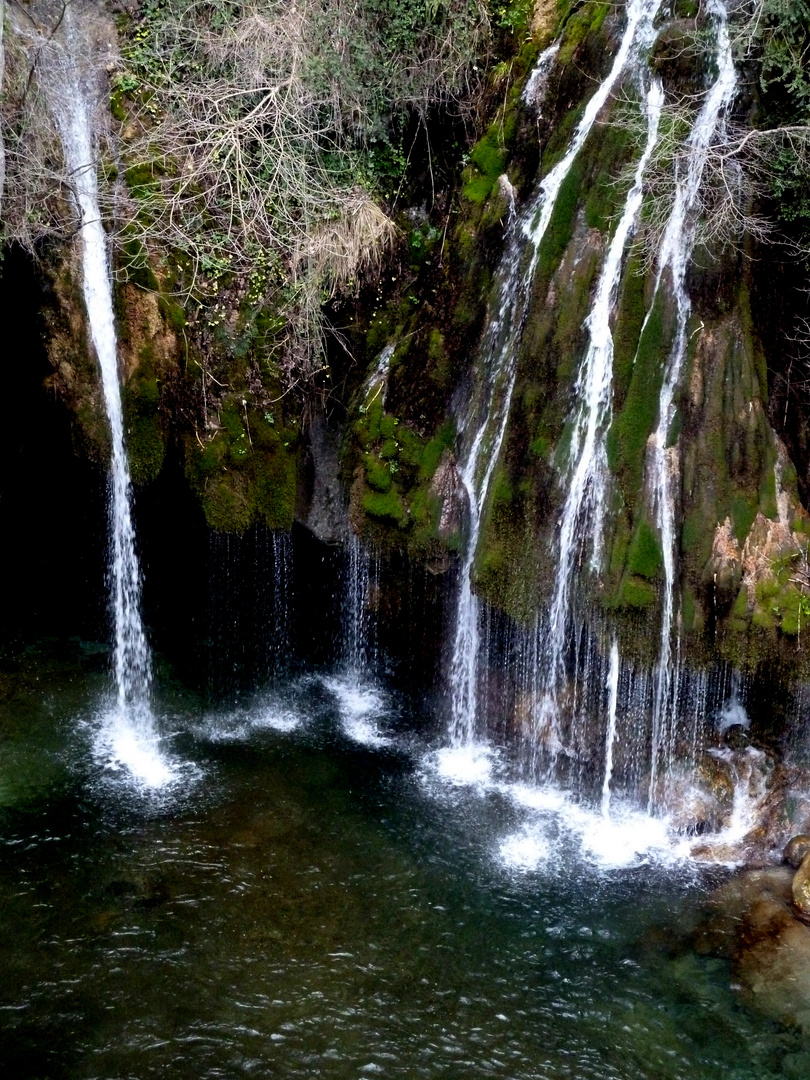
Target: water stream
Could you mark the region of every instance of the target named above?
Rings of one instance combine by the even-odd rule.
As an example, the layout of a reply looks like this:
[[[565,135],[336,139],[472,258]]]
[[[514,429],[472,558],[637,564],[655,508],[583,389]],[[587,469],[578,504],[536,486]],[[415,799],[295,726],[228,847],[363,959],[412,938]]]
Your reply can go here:
[[[161,751],[150,702],[151,660],[140,612],[141,581],[132,516],[132,491],[126,451],[108,245],[99,204],[97,178],[98,152],[94,131],[104,94],[95,52],[79,18],[67,6],[58,32],[43,49],[39,75],[61,136],[66,168],[81,223],[79,238],[81,251],[82,287],[90,339],[99,364],[110,437],[109,524],[109,587],[114,636],[115,703],[103,719],[99,737],[99,752],[111,767],[127,768],[135,780],[147,786],[161,786],[172,778],[172,767]]]
[[[564,156],[540,182],[537,192],[515,221],[496,278],[498,284],[478,362],[483,374],[482,388],[474,394],[460,424],[462,451],[460,475],[469,502],[469,521],[465,557],[462,567],[449,678],[450,690],[450,743],[456,747],[474,746],[478,735],[477,700],[481,644],[479,603],[473,589],[472,577],[483,515],[506,430],[515,382],[518,347],[540,250],[562,186],[609,96],[630,63],[635,61],[649,43],[652,23],[662,0],[631,0],[627,8],[627,24],[609,73],[589,101]],[[543,83],[556,57],[558,46],[554,44],[542,54],[529,83],[534,101],[541,99]]]
[[[664,100],[663,89],[658,79],[653,79],[645,96],[644,109],[648,133],[623,210],[606,255],[586,323],[589,343],[574,386],[576,405],[567,425],[570,432],[569,462],[562,483],[566,493],[556,535],[557,553],[556,575],[547,628],[548,655],[543,688],[538,705],[537,723],[548,747],[561,747],[558,719],[560,708],[558,695],[565,682],[565,658],[571,633],[573,597],[582,554],[589,540],[591,545],[590,566],[594,574],[602,570],[604,521],[607,511],[608,471],[606,437],[612,418],[613,377],[613,337],[611,324],[626,251],[637,222],[642,202],[644,176],[658,138],[659,123]],[[644,46],[652,44],[652,24],[644,22]]]
[[[723,127],[738,86],[726,7],[721,0],[707,0],[707,10],[715,22],[715,62],[717,73],[694,122],[678,172],[672,210],[659,248],[655,292],[642,329],[642,338],[666,276],[675,304],[676,322],[674,342],[665,368],[660,395],[657,426],[650,441],[648,470],[653,510],[661,539],[665,577],[659,657],[656,672],[652,727],[652,753],[649,804],[653,811],[660,793],[657,781],[660,772],[666,773],[674,748],[678,701],[678,620],[676,548],[678,538],[676,520],[680,468],[677,442],[671,445],[670,434],[675,416],[675,396],[686,358],[691,302],[685,280],[696,241],[700,190],[710,148]]]

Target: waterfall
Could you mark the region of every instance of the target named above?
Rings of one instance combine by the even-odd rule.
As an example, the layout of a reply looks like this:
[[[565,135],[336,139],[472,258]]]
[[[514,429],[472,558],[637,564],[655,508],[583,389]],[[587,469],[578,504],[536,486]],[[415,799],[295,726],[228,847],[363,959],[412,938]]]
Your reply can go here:
[[[345,662],[349,671],[355,675],[368,674],[371,648],[371,628],[368,609],[368,603],[371,578],[370,570],[371,560],[369,554],[362,546],[358,537],[352,531],[349,538],[347,563],[344,588],[344,602],[345,606],[343,622]]]
[[[272,562],[273,573],[272,608],[273,614],[271,632],[268,636],[268,670],[277,675],[289,666],[292,650],[290,630],[292,612],[294,606],[292,588],[293,547],[291,533],[273,530],[271,534]]]
[[[477,689],[480,648],[479,603],[472,587],[472,576],[483,512],[496,462],[505,433],[514,382],[517,345],[527,303],[530,277],[521,278],[520,267],[526,237],[516,221],[510,218],[511,233],[497,275],[498,289],[481,350],[481,364],[484,377],[481,399],[473,395],[468,410],[459,423],[461,439],[471,434],[469,445],[460,462],[460,480],[468,499],[469,517],[466,551],[461,570],[449,680],[451,712],[450,741],[455,746],[469,745],[475,741],[477,721]],[[540,93],[558,52],[559,44],[555,42],[541,54],[532,77],[536,94]],[[545,197],[542,187],[530,206],[530,214]],[[487,441],[491,427],[495,431]],[[533,272],[536,256],[530,267]]]
[[[659,249],[654,294],[644,322],[642,336],[656,303],[665,271],[669,270],[676,307],[676,328],[674,342],[665,368],[660,395],[657,426],[650,441],[649,475],[654,515],[661,539],[665,577],[659,658],[656,670],[652,728],[652,750],[649,807],[652,811],[656,807],[658,771],[662,766],[665,775],[673,750],[679,679],[679,633],[673,657],[673,629],[677,630],[676,605],[676,487],[679,474],[678,447],[667,445],[675,413],[674,399],[686,356],[688,342],[687,333],[691,304],[686,284],[686,276],[696,239],[698,197],[711,145],[723,125],[738,88],[726,8],[721,0],[707,0],[707,9],[716,24],[716,77],[700,109],[685,145],[686,163],[676,178],[676,190],[672,209]]]
[[[94,118],[103,101],[92,47],[70,7],[66,8],[58,35],[53,38],[40,66],[40,77],[62,141],[66,169],[81,222],[79,235],[82,259],[83,293],[90,336],[99,364],[111,443],[109,491],[109,587],[114,636],[114,675],[117,693],[115,708],[105,720],[102,736],[104,751],[113,767],[125,766],[135,779],[148,786],[159,787],[170,779],[174,771],[162,755],[150,703],[151,658],[140,614],[141,581],[131,509],[132,493],[125,443],[118,366],[118,355],[109,260],[98,196]]]
[[[292,655],[291,627],[293,578],[292,571],[293,549],[291,533],[279,530],[270,530],[263,524],[254,526],[243,535],[230,535],[211,531],[209,535],[208,564],[207,643],[209,658],[206,666],[208,691],[215,697],[240,695],[254,687],[257,679],[263,687],[289,672]]]
[[[478,673],[481,647],[479,604],[472,587],[472,577],[483,513],[505,434],[516,376],[517,351],[540,251],[561,188],[598,117],[625,68],[650,39],[650,28],[662,0],[630,0],[627,9],[627,23],[611,69],[588,103],[563,157],[543,179],[536,193],[514,225],[496,276],[497,291],[478,361],[484,374],[482,390],[473,397],[459,427],[465,448],[461,455],[460,477],[469,501],[469,521],[466,554],[462,565],[449,679],[451,712],[450,739],[454,746],[472,745],[476,738]],[[559,49],[555,43],[542,54],[530,79],[532,100],[536,102]],[[524,250],[528,243],[529,256],[524,269]]]
[[[572,592],[580,554],[589,539],[591,544],[591,570],[600,571],[603,556],[602,545],[608,475],[606,437],[612,419],[613,363],[614,345],[610,322],[614,309],[627,245],[635,229],[642,202],[644,175],[658,137],[658,129],[664,97],[660,81],[654,78],[646,94],[645,109],[647,125],[646,145],[636,168],[633,183],[604,261],[589,314],[584,322],[590,340],[574,388],[576,404],[567,424],[571,433],[569,466],[564,478],[566,496],[556,535],[558,553],[556,576],[547,630],[548,652],[544,693],[539,706],[539,725],[551,747],[560,745],[557,695],[565,679],[565,658],[572,618]]]
[[[611,789],[613,770],[614,747],[616,736],[616,716],[617,712],[620,668],[620,659],[617,641],[614,637],[612,642],[609,673],[607,682],[608,696],[608,720],[605,747],[605,765],[601,806],[603,816],[608,817],[610,813]]]
[[[388,737],[381,733],[379,724],[388,710],[388,697],[378,682],[378,662],[374,621],[370,611],[371,592],[379,577],[379,559],[368,552],[354,533],[350,531],[347,554],[342,577],[342,665],[338,672],[324,678],[324,684],[335,697],[343,733],[353,741],[368,746],[387,745]]]

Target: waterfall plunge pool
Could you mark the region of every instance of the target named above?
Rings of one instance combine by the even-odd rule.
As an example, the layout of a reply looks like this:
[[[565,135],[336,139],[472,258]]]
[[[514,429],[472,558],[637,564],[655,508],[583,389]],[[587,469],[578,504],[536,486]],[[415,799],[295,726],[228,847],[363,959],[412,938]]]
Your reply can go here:
[[[235,710],[208,713],[179,685],[160,686],[159,716],[173,778],[161,789],[140,786],[96,754],[106,677],[91,648],[78,658],[31,653],[4,682],[0,714],[0,902],[4,977],[0,986],[0,1059],[12,1079],[311,1077],[488,1077],[584,1080],[690,1080],[798,1076],[807,1052],[800,1035],[747,1012],[732,992],[728,965],[677,944],[705,894],[728,873],[647,859],[625,868],[606,868],[582,841],[589,832],[545,793],[507,789],[490,754],[471,755],[472,773],[417,739],[405,705],[355,677],[312,675],[267,692]]]

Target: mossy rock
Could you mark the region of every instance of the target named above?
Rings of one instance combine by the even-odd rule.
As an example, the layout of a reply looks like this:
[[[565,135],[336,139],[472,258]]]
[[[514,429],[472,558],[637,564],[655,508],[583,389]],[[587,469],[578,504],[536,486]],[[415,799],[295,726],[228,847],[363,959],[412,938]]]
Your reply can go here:
[[[628,570],[632,574],[650,581],[660,580],[663,562],[663,557],[660,543],[656,533],[646,520],[641,520],[637,528],[629,549],[627,564]]]
[[[366,514],[373,518],[394,523],[399,529],[408,525],[408,512],[398,492],[392,489],[384,493],[379,491],[368,491],[363,498],[362,505]]]
[[[656,297],[650,315],[639,341],[629,385],[622,409],[615,417],[607,437],[607,450],[610,467],[619,480],[626,504],[631,507],[636,505],[642,484],[647,439],[653,430],[658,416],[659,398],[664,368],[669,352],[671,335],[668,330],[665,315],[667,302],[662,289]]]
[[[270,412],[260,413],[242,406],[240,400],[228,400],[220,410],[220,429],[203,446],[193,435],[186,438],[186,473],[193,489],[198,493],[209,525],[215,530],[226,533],[242,533],[257,520],[274,529],[289,529],[293,522],[297,490],[297,459],[298,433],[295,428],[285,425]]]
[[[623,581],[618,600],[619,607],[639,610],[653,607],[657,602],[658,597],[656,590],[649,582],[634,576],[629,576]]]
[[[217,532],[242,534],[253,524],[255,517],[255,494],[250,478],[240,472],[222,473],[217,478],[208,478],[202,492],[201,500],[207,523]]]

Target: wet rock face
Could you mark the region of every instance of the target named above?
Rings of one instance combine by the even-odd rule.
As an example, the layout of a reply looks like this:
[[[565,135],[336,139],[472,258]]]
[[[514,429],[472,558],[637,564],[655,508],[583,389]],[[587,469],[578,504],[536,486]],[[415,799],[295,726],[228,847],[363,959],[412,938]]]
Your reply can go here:
[[[439,464],[430,486],[430,495],[439,501],[440,507],[438,536],[445,541],[461,531],[468,506],[468,500],[460,476],[455,455],[446,449],[442,454]]]
[[[716,528],[712,546],[712,553],[704,573],[704,581],[713,591],[716,605],[724,611],[732,604],[738,594],[742,577],[742,554],[739,542],[734,535],[730,517],[726,517],[724,523]]]
[[[339,434],[329,428],[322,417],[316,416],[309,428],[308,458],[310,467],[309,499],[301,499],[296,510],[297,519],[307,526],[322,542],[329,544],[345,542],[349,534],[348,516],[345,497],[340,477],[339,452]]]

